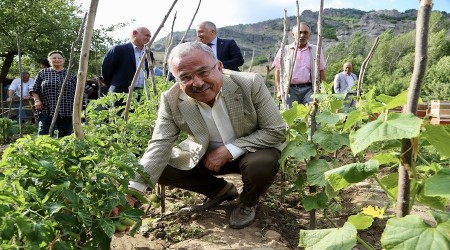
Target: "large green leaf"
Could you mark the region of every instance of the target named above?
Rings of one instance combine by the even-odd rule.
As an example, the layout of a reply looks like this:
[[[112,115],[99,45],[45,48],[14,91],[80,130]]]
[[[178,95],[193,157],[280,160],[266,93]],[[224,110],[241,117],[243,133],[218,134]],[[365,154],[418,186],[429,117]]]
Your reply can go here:
[[[421,125],[423,121],[412,114],[402,114],[390,113],[387,120],[384,114],[380,115],[377,120],[371,122],[365,125],[355,132],[350,134],[350,146],[352,151],[355,155],[365,149],[373,143],[379,141],[407,138],[413,138],[419,135]]]
[[[289,127],[293,125],[296,119],[305,119],[309,112],[309,108],[301,104],[294,104],[292,108],[283,112],[282,111],[282,116],[286,122]]]
[[[450,125],[430,125],[430,124],[425,126],[425,131],[420,135],[425,137],[436,149],[442,156],[450,157],[450,148],[449,144],[450,140]]]
[[[364,163],[356,163],[350,164],[337,168],[325,172],[325,177],[327,181],[328,181],[335,191],[345,188],[349,186],[353,183],[359,182],[365,179],[378,171],[378,162],[373,160],[369,160],[368,162]]]
[[[317,230],[300,230],[299,246],[305,248],[305,250],[317,250],[330,249],[349,250],[353,248],[356,244],[356,240],[357,232],[356,228],[350,223],[346,222],[342,228],[323,229]]]
[[[351,128],[353,125],[362,120],[367,118],[368,116],[367,114],[362,112],[359,110],[354,110],[350,112],[350,113],[347,117],[347,119],[344,126],[343,131],[344,132]]]
[[[317,131],[313,136],[313,142],[317,143],[318,144],[326,151],[331,153],[334,152],[340,148],[345,145],[349,145],[349,143],[348,134],[340,134],[327,131]]]
[[[425,183],[424,194],[427,196],[439,196],[444,197],[450,199],[450,168],[446,168],[439,171],[434,175],[427,179]]]
[[[316,121],[320,124],[331,124],[331,125],[335,124],[340,121],[340,117],[338,114],[329,112],[319,112],[316,116]]]
[[[286,159],[290,157],[293,157],[299,161],[307,159],[316,155],[316,150],[313,144],[309,142],[304,142],[300,145],[297,145],[296,141],[291,141],[283,150],[282,154],[281,159]]]
[[[328,165],[326,161],[322,159],[318,159],[320,160],[315,160],[309,161],[306,167],[307,181],[309,185],[325,186],[326,182],[324,173],[329,170],[329,169]]]
[[[450,221],[439,223],[434,227],[426,224],[422,218],[416,215],[407,215],[406,217],[400,218],[392,218],[387,221],[386,227],[381,237],[381,241],[383,248],[388,249],[411,250],[450,250]]]
[[[303,206],[306,212],[307,211],[308,212],[314,209],[323,209],[327,208],[328,196],[323,192],[313,195],[304,195],[303,198]]]
[[[375,160],[376,160],[380,163],[378,164],[381,165],[389,163],[400,163],[400,161],[399,157],[394,155],[395,154],[389,153],[383,153],[376,155],[370,159]]]
[[[385,110],[393,109],[394,108],[403,106],[407,102],[407,98],[408,90],[406,90],[394,97],[392,97],[382,94],[376,97],[377,100],[382,102],[386,105],[382,108],[378,108],[373,110],[373,112],[382,112]]]

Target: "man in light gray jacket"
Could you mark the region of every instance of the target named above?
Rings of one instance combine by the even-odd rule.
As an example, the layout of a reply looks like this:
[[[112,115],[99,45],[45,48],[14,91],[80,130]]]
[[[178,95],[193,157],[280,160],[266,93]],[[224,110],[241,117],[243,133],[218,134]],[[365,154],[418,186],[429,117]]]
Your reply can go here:
[[[352,63],[350,62],[345,62],[343,66],[343,72],[337,73],[334,79],[334,92],[337,93],[342,93],[346,94],[348,93],[352,93],[352,88],[354,84],[357,79],[357,76],[353,73],[352,72]]]
[[[230,201],[239,197],[238,206],[231,214],[229,222],[231,228],[244,228],[255,221],[255,211],[260,197],[271,186],[278,171],[281,145],[284,138],[285,124],[260,74],[223,70],[223,65],[208,46],[199,42],[187,42],[176,46],[169,57],[169,66],[177,81],[172,88],[162,94],[158,116],[151,140],[140,162],[149,175],[152,182],[184,189],[205,195],[209,199],[201,205],[191,207],[195,211],[210,209],[224,201]],[[242,174],[243,190],[239,193],[234,185],[217,176],[230,173],[238,173]],[[139,176],[130,183],[130,187],[142,192],[147,188],[144,180]],[[180,132],[184,132],[190,136],[186,142],[174,147]],[[129,204],[133,205],[135,201],[129,199]]]

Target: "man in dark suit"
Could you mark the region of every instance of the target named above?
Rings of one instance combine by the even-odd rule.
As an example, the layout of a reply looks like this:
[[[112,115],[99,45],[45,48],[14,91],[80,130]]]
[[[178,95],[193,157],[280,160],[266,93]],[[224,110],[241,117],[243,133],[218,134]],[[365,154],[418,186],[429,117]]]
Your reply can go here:
[[[202,43],[209,45],[218,58],[222,63],[224,68],[236,71],[239,71],[238,67],[243,65],[244,59],[241,53],[240,49],[234,40],[230,39],[221,39],[217,37],[217,32],[215,24],[209,21],[204,21],[198,25],[196,32],[197,32],[197,36]]]
[[[129,43],[113,46],[107,53],[102,64],[102,73],[105,83],[109,87],[108,92],[127,93],[131,84],[141,57],[143,56],[145,51],[144,47],[146,43],[148,43],[151,37],[151,34],[148,28],[142,27],[138,27],[132,31]],[[145,60],[145,66],[141,71],[136,84],[136,88],[142,88],[145,80],[144,69],[148,76],[148,69],[149,69],[147,60]],[[150,55],[151,60],[154,61],[153,52]]]

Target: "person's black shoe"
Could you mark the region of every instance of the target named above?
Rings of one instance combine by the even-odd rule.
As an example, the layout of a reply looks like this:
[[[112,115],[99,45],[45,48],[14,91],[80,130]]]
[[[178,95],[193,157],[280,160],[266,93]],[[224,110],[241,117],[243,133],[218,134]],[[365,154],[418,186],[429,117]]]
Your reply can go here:
[[[207,198],[204,203],[200,205],[196,205],[188,207],[183,208],[182,210],[191,212],[194,211],[202,211],[210,209],[220,204],[225,201],[231,201],[235,199],[239,196],[239,194],[235,186],[231,183],[227,183],[226,185],[219,194],[219,195],[213,198]]]
[[[229,222],[230,227],[234,229],[241,229],[250,225],[254,222],[255,218],[256,210],[257,205],[252,206],[248,207],[242,204],[239,204],[237,208],[235,208],[231,214]]]

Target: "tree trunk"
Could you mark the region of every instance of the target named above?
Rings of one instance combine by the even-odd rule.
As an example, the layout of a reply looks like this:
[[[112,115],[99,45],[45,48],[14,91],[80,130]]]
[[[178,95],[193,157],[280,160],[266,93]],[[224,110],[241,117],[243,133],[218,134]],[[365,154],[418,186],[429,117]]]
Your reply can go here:
[[[421,0],[420,7],[417,18],[416,25],[415,57],[413,73],[409,88],[407,104],[403,112],[416,114],[417,110],[417,105],[419,98],[421,86],[425,75],[427,60],[428,35],[429,29],[429,22],[431,14],[432,4],[432,0]],[[410,179],[414,177],[412,175],[415,164],[412,151],[413,149],[411,139],[403,139],[402,142],[398,186],[397,209],[396,213],[397,217],[403,217],[409,214],[410,192]]]

